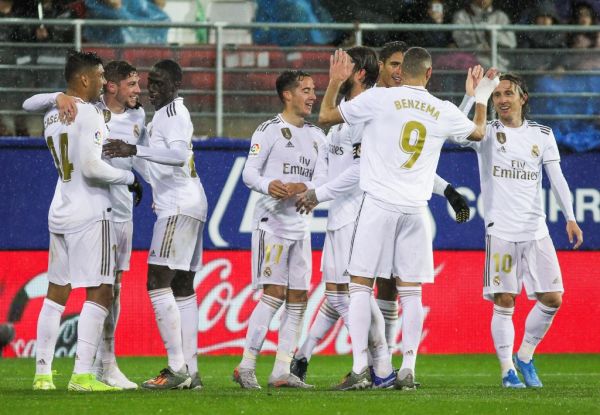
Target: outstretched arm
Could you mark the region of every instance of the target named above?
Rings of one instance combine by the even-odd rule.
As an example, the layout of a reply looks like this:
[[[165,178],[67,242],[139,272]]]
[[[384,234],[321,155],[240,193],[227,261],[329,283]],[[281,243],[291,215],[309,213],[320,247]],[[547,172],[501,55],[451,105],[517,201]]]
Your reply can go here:
[[[319,114],[319,123],[326,126],[334,125],[344,122],[343,118],[336,104],[336,99],[341,86],[352,74],[354,64],[348,54],[340,48],[330,58],[329,83],[322,101]]]

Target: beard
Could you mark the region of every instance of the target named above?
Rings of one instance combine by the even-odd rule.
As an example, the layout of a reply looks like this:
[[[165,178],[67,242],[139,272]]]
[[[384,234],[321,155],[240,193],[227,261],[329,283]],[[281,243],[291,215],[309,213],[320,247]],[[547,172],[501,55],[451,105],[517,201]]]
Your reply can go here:
[[[339,93],[344,96],[347,96],[351,91],[354,84],[352,80],[352,79],[349,78],[341,85]]]

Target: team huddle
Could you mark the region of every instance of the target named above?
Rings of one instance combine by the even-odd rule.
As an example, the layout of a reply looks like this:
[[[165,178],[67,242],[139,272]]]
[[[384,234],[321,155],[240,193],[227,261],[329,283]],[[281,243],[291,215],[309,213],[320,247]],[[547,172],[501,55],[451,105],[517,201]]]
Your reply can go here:
[[[560,155],[551,129],[526,119],[529,95],[521,77],[475,66],[467,72],[465,97],[459,108],[428,93],[426,86],[432,74],[432,59],[427,50],[392,41],[377,54],[367,47],[336,51],[330,60],[329,84],[320,107],[319,124],[330,127],[327,135],[318,127],[306,121],[317,99],[311,74],[301,71],[284,71],[276,80],[276,89],[284,110],[258,127],[253,135],[243,175],[244,184],[261,195],[254,209],[252,241],[252,284],[263,292],[249,320],[242,360],[233,372],[233,380],[246,389],[261,389],[254,370],[272,318],[283,305],[277,350],[269,387],[313,388],[307,381],[309,361],[318,342],[341,317],[351,337],[353,366],[335,389],[395,388],[407,391],[419,387],[414,370],[423,326],[422,285],[434,280],[432,233],[426,206],[433,193],[446,197],[459,223],[469,219],[469,209],[462,195],[435,173],[443,144],[447,139],[477,151],[486,226],[486,251],[483,296],[494,303],[490,329],[501,368],[501,384],[508,388],[542,387],[533,362],[534,349],[541,342],[561,304],[563,286],[557,256],[546,225],[541,198],[542,165],[566,219],[568,239],[578,248],[584,239],[574,217],[570,192],[560,167]],[[193,130],[190,115],[178,93],[183,73],[176,61],[158,61],[148,74],[148,96],[156,111],[151,122],[145,127],[137,69],[127,62],[115,61],[105,65],[92,53],[71,52],[65,68],[67,93],[35,95],[22,105],[28,111],[45,110],[44,134],[59,175],[49,214],[50,245],[47,294],[38,319],[34,390],[53,390],[52,363],[62,313],[72,287],[86,287],[87,297],[79,317],[75,367],[67,389],[74,391],[108,391],[138,388],[118,368],[114,351],[114,335],[120,311],[120,283],[123,271],[128,271],[131,251],[133,206],[143,197],[138,175],[151,185],[156,220],[148,257],[147,288],[168,359],[167,367],[140,386],[149,389],[203,389],[197,361],[198,317],[194,278],[202,263],[202,233],[207,216],[207,203],[191,150]],[[331,201],[321,265],[326,296],[303,344],[299,343],[312,270],[310,213],[319,203]],[[524,340],[514,356],[513,310],[523,284],[530,299],[537,300],[526,319]],[[392,365],[392,352],[397,337],[398,297],[402,308],[402,366],[397,370]],[[487,122],[488,104],[491,100],[498,119]],[[473,121],[466,116],[475,106]]]

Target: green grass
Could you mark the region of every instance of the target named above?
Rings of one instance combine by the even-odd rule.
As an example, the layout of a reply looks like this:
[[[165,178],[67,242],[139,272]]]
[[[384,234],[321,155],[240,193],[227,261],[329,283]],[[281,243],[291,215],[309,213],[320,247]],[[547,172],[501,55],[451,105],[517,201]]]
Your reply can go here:
[[[317,385],[315,390],[269,390],[265,385],[273,360],[272,356],[261,357],[257,373],[260,382],[265,388],[259,391],[242,390],[230,380],[231,372],[240,359],[236,356],[214,357],[201,357],[199,361],[205,389],[201,391],[135,391],[111,393],[75,393],[65,391],[73,364],[73,359],[55,359],[54,367],[60,375],[55,376],[56,391],[36,392],[31,391],[34,363],[31,359],[0,359],[0,414],[126,414],[190,414],[310,414],[376,414],[399,413],[408,415],[421,414],[600,414],[600,355],[540,355],[536,362],[540,376],[545,385],[542,390],[504,390],[499,385],[499,370],[495,355],[463,355],[441,356],[421,355],[418,362],[417,376],[423,387],[416,391],[374,390],[355,392],[336,392],[327,390],[350,368],[351,360],[350,356],[314,357],[310,363],[308,381]],[[166,358],[120,358],[120,367],[132,380],[139,383],[156,374],[166,364]]]

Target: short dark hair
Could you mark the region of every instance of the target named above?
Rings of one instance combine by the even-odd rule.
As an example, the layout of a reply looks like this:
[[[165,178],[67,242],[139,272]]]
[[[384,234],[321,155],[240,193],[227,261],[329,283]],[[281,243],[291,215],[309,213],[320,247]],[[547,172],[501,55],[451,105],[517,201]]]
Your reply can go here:
[[[286,70],[277,77],[276,82],[276,90],[281,102],[284,102],[283,93],[284,91],[288,91],[294,88],[306,77],[311,77],[310,74],[301,70]]]
[[[171,80],[172,81],[177,84],[181,84],[183,76],[182,70],[179,64],[174,61],[169,59],[165,59],[158,62],[153,65],[153,69],[161,70],[166,72]]]
[[[104,74],[106,80],[117,83],[129,77],[132,73],[137,73],[137,69],[129,63],[125,61],[112,61],[104,66],[105,73]]]
[[[347,50],[348,55],[349,55],[354,63],[354,72],[358,72],[359,70],[364,69],[366,73],[363,83],[365,86],[370,87],[376,83],[379,75],[379,67],[376,53],[373,49],[362,46],[356,46]]]
[[[432,59],[430,53],[425,48],[419,47],[412,47],[407,50],[404,55],[404,59],[402,65],[402,73],[408,77],[416,77],[423,76],[427,70],[432,67]]]
[[[410,48],[405,42],[401,41],[393,41],[385,43],[379,53],[379,61],[384,63],[395,53],[400,52],[404,54]]]
[[[516,86],[517,91],[521,97],[525,99],[525,102],[522,107],[521,117],[523,121],[529,113],[529,97],[528,88],[524,79],[518,75],[514,73],[504,73],[499,76],[500,81],[508,80],[512,84]]]
[[[67,51],[67,60],[64,71],[65,80],[68,84],[74,77],[74,76],[85,70],[87,70],[102,64],[102,59],[93,52],[81,52],[73,50]]]

